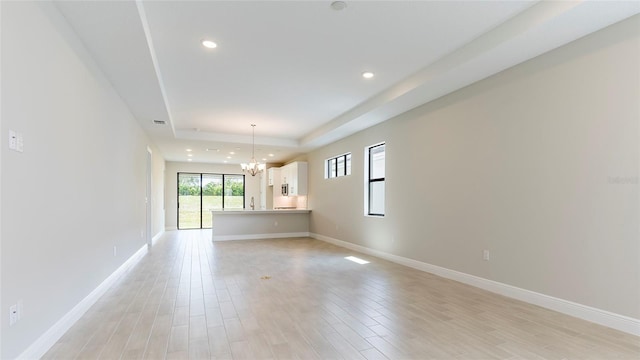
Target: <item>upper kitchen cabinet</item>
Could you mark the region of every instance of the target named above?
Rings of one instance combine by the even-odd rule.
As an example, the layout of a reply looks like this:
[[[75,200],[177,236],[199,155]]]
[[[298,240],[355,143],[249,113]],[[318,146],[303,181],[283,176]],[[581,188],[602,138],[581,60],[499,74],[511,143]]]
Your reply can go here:
[[[274,181],[277,176],[279,176],[279,168],[275,168],[274,167],[267,169],[268,180],[267,184],[268,186],[272,186],[274,185]]]
[[[280,172],[283,184],[288,184],[288,195],[293,196],[303,195],[307,195],[307,173],[308,167],[307,162],[294,162],[284,166],[280,168]]]

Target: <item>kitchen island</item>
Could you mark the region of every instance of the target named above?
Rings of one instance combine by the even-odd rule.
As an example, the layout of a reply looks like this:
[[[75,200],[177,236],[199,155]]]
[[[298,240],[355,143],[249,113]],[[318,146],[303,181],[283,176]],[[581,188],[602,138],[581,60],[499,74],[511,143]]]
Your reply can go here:
[[[301,237],[309,237],[309,215],[312,210],[302,209],[288,209],[284,210],[216,210],[212,211],[213,224],[212,229],[212,241],[267,239],[272,238]]]

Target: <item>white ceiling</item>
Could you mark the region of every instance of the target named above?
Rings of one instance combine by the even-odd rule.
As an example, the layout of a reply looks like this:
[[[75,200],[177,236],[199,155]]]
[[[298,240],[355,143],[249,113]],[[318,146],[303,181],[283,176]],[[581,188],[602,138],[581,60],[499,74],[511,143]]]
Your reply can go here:
[[[640,2],[441,1],[347,1],[346,10],[334,11],[329,1],[59,1],[57,6],[87,47],[99,66],[167,160],[219,163],[245,163],[251,156],[251,124],[256,124],[256,158],[279,162],[342,138],[640,12]],[[214,50],[201,46],[202,39],[211,39],[219,45]],[[365,71],[375,72],[375,78],[365,80],[361,75]],[[153,120],[165,120],[168,125],[153,125]]]

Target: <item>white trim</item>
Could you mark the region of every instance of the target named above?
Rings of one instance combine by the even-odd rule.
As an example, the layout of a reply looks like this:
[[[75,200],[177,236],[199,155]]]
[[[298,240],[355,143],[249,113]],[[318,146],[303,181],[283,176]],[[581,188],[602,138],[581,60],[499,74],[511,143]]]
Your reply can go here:
[[[152,239],[152,245],[153,247],[156,243],[161,237],[165,232],[166,231],[162,230],[156,234]]]
[[[109,276],[104,281],[60,319],[25,350],[17,359],[39,359],[85,314],[87,310],[96,303],[103,294],[128,270],[147,254],[148,250],[147,244],[145,244],[134,254]]]
[[[605,326],[634,335],[640,336],[640,320],[630,317],[543,294],[487,279],[445,268],[415,260],[395,255],[314,233],[310,233],[312,238],[327,242],[332,244],[387,260],[419,270],[427,272],[476,287],[495,293],[522,301]]]
[[[291,233],[279,233],[257,234],[235,235],[218,236],[214,235],[212,236],[214,237],[213,241],[221,241],[244,240],[249,240],[268,239],[281,238],[304,237],[310,237],[310,232],[293,232]]]

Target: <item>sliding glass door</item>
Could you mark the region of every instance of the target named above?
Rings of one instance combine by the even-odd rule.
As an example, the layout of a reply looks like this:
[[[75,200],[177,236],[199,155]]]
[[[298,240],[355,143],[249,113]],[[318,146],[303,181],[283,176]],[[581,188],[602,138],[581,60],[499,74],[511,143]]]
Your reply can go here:
[[[244,197],[245,190],[244,175],[209,174],[203,173],[178,173],[178,229],[188,229],[211,228],[212,224],[211,210],[232,209],[243,209],[245,204]]]

